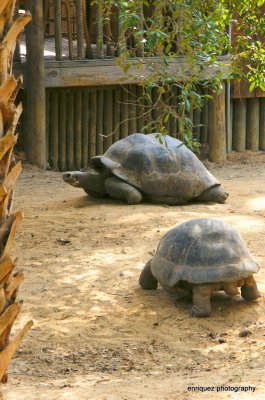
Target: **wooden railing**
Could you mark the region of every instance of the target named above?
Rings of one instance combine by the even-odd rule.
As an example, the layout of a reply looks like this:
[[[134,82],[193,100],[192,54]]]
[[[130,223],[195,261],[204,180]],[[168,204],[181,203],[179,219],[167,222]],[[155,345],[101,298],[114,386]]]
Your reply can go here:
[[[118,8],[112,7],[107,14],[104,10],[104,0],[98,0],[96,3],[91,0],[43,0],[43,17],[44,47],[44,54],[56,61],[113,58],[119,54],[120,46],[126,46],[132,57],[142,55],[143,49],[140,45],[136,46],[135,38],[130,30],[125,33],[121,33],[121,22]],[[148,9],[146,7],[139,11],[140,19],[139,23],[143,25],[144,19],[148,14]],[[30,1],[25,1],[21,0],[19,4],[20,12],[28,9]]]

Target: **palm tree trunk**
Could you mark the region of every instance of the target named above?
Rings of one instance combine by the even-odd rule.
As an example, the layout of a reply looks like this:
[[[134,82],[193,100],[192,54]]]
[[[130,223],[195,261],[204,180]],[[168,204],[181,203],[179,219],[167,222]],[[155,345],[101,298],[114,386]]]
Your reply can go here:
[[[22,78],[15,79],[12,73],[13,55],[15,50],[17,39],[19,35],[25,26],[31,19],[30,14],[18,15],[15,19],[15,14],[16,0],[1,0],[0,5],[0,382],[4,384],[7,380],[6,371],[13,355],[25,335],[32,326],[32,321],[29,321],[19,333],[10,342],[9,338],[13,325],[19,313],[22,304],[16,300],[19,287],[24,278],[23,272],[14,273],[15,263],[11,256],[14,243],[14,238],[17,227],[23,216],[21,211],[12,212],[12,207],[13,197],[16,181],[21,171],[21,162],[16,162],[13,150],[17,140],[16,126],[22,110],[21,104],[16,105],[15,101],[17,93],[22,83]]]

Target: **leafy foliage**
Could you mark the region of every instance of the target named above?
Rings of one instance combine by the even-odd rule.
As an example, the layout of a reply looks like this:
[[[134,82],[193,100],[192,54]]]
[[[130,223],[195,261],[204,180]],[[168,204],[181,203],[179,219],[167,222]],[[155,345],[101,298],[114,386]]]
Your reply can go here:
[[[211,97],[209,93],[221,89],[224,73],[227,78],[246,78],[250,83],[250,91],[258,87],[265,90],[265,50],[264,45],[265,17],[260,8],[264,4],[265,0],[149,0],[134,0],[120,1],[105,0],[106,19],[112,12],[119,13],[119,25],[118,63],[126,72],[130,70],[131,65],[136,63],[149,69],[150,73],[142,82],[145,97],[151,99],[150,93],[154,88],[158,94],[158,100],[156,106],[160,107],[160,116],[155,129],[159,129],[162,133],[166,133],[166,123],[169,118],[177,118],[180,138],[185,141],[191,146],[196,146],[192,138],[193,125],[189,115],[191,109],[201,108],[206,101]],[[176,81],[176,71],[171,67],[173,63],[183,65],[181,71],[182,77],[181,81]],[[177,108],[169,107],[164,97],[177,96]],[[214,68],[217,73],[208,76],[207,69]]]

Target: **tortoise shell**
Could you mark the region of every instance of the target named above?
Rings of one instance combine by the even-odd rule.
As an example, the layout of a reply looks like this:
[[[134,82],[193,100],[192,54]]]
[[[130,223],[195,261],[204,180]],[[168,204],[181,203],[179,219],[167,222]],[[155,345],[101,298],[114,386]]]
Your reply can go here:
[[[136,133],[113,144],[106,152],[103,156],[98,156],[91,159],[92,166],[99,167],[101,163],[112,172],[115,176],[137,188],[144,194],[151,196],[176,198],[182,201],[187,201],[195,198],[199,196],[206,190],[214,186],[219,186],[220,182],[208,171],[194,153],[187,148],[182,142],[172,137],[159,134],[151,134],[147,135]]]
[[[246,278],[259,270],[259,266],[250,253],[244,241],[238,232],[228,224],[222,221],[214,219],[194,219],[176,226],[164,235],[161,239],[157,249],[156,253],[151,261],[151,269],[152,273],[162,286],[174,287],[179,281],[185,281],[195,284],[221,282],[232,282],[242,278]]]

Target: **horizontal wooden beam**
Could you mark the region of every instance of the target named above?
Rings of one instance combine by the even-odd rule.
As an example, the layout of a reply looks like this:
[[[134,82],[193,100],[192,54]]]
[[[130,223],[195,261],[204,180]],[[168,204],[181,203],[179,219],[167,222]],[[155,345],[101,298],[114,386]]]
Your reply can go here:
[[[115,60],[95,60],[73,61],[45,62],[45,87],[71,87],[94,86],[103,86],[110,85],[139,83],[152,73],[155,68],[155,64],[160,61],[154,58],[146,60],[145,64],[139,67],[136,60],[132,60],[132,64],[127,73],[122,70],[122,68],[115,64]],[[182,81],[184,77],[193,73],[186,59],[181,57],[177,62],[170,59],[168,68],[177,81]],[[221,72],[219,68],[209,67],[205,67],[200,74],[202,81],[215,76]],[[17,64],[14,68],[17,73],[26,71],[26,64]],[[229,69],[229,57],[221,57],[220,60],[225,64],[225,68]],[[222,79],[227,78],[223,72]]]
[[[258,88],[254,89],[251,93],[249,89],[250,84],[246,81],[242,79],[241,81],[235,81],[235,80],[231,82],[231,98],[234,99],[239,99],[254,98],[265,97],[265,92]]]

